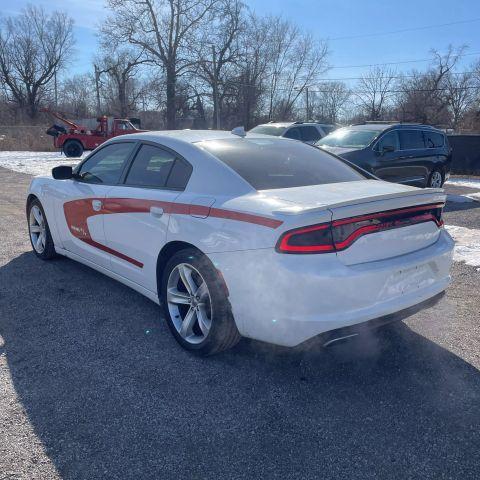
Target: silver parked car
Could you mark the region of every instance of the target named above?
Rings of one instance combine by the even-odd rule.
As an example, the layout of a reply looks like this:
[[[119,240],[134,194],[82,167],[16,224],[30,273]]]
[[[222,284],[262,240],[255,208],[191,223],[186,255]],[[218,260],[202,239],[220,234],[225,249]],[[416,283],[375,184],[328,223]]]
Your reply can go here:
[[[324,124],[313,122],[270,122],[270,123],[258,125],[250,130],[250,132],[258,134],[263,134],[275,136],[279,136],[302,141],[309,144],[313,144],[333,131],[337,128],[337,125],[331,124]]]

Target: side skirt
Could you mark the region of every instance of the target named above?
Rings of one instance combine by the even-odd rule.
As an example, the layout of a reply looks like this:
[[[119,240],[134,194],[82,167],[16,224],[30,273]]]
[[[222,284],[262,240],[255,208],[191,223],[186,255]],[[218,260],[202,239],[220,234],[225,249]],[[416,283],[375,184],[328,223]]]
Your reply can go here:
[[[159,305],[160,304],[158,296],[153,292],[122,276],[115,273],[110,270],[100,266],[78,255],[58,247],[55,247],[55,251],[60,255],[62,255],[87,266],[129,287],[148,298],[155,303]]]

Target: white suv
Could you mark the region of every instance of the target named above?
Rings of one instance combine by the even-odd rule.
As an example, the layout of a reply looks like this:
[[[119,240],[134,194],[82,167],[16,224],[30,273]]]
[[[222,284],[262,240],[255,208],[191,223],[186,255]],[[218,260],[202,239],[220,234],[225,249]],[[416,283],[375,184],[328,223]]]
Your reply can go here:
[[[312,122],[270,122],[270,123],[258,125],[249,131],[253,133],[277,136],[299,140],[310,144],[314,143],[330,133],[338,127],[332,124],[323,124]]]

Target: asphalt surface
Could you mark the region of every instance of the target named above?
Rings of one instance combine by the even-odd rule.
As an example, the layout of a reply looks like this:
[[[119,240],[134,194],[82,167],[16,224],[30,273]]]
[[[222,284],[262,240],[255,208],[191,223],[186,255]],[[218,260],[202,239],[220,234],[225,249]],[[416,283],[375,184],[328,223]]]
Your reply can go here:
[[[86,267],[64,258],[46,263],[35,258],[28,242],[24,210],[25,192],[31,177],[0,168],[0,473],[0,480],[37,479],[320,479],[478,479],[480,475],[480,271],[456,262],[453,269],[453,284],[439,304],[402,322],[382,329],[375,334],[325,349],[313,344],[309,348],[285,349],[245,340],[232,350],[203,360],[184,352],[171,337],[156,305],[126,287]],[[473,228],[480,227],[480,203],[449,205],[445,216],[447,223]]]

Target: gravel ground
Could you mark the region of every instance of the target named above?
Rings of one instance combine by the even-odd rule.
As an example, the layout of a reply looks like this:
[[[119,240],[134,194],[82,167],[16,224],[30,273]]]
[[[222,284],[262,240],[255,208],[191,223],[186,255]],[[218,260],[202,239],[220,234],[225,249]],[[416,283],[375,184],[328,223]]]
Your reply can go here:
[[[230,351],[205,360],[190,355],[179,348],[167,330],[157,307],[145,298],[97,272],[67,259],[41,263],[30,251],[24,215],[25,192],[31,177],[0,168],[0,357],[0,480],[69,479],[286,479],[408,479],[478,479],[480,475],[479,453],[480,443],[480,271],[457,262],[453,269],[454,282],[440,304],[401,323],[381,329],[375,334],[324,350],[313,344],[306,348],[284,349],[246,340]],[[445,216],[447,223],[472,228],[480,227],[480,202],[449,205]],[[469,191],[455,186],[455,194]]]

